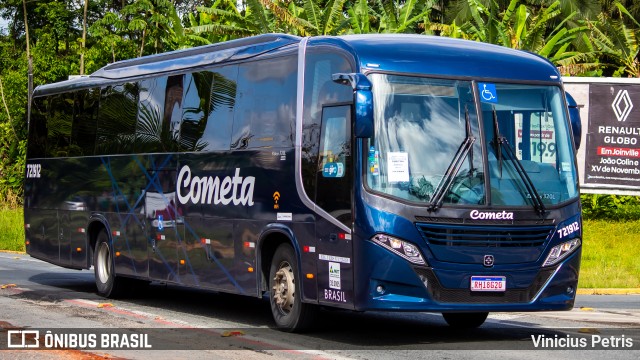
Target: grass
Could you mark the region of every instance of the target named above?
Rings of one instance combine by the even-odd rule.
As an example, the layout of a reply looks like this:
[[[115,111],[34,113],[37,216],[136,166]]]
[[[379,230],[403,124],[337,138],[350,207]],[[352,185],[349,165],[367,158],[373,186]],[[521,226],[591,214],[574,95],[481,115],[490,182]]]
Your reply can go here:
[[[21,207],[14,209],[0,209],[0,250],[25,251],[24,240],[25,242],[23,211]]]
[[[585,220],[583,224],[583,245],[581,269],[579,284],[579,288],[640,288],[640,262],[639,258],[640,250],[640,220],[635,221],[619,222],[604,220]],[[24,232],[22,207],[15,209],[0,209],[0,250],[24,251]]]
[[[640,220],[621,222],[606,220],[584,220],[583,225],[583,249],[579,284],[579,288],[640,288]]]

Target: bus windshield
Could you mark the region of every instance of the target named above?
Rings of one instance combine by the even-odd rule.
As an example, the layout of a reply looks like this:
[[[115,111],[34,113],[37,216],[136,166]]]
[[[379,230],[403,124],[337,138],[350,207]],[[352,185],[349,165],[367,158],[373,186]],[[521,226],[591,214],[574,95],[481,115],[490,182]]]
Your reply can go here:
[[[442,203],[465,203],[482,204],[486,201],[480,141],[472,141],[465,151],[461,151],[469,138],[480,138],[479,125],[471,82],[378,74],[372,74],[371,78],[374,95],[374,136],[369,145],[368,184],[371,189],[405,200],[431,204],[437,192],[442,193]],[[443,181],[448,170],[453,172],[453,185]],[[455,169],[450,168],[454,158],[465,156]]]
[[[535,204],[535,196],[544,204],[555,205],[577,197],[578,193],[576,169],[562,93],[558,86],[495,84],[478,83],[484,129],[484,144],[487,148],[492,203],[498,205],[517,205]],[[521,175],[518,171],[518,167],[524,171]],[[534,189],[529,190],[528,185],[532,185]],[[487,85],[491,90],[486,90]]]
[[[369,142],[367,176],[367,185],[371,190],[407,201],[416,202],[434,208],[444,204],[486,204],[510,206],[535,206],[554,205],[576,197],[578,193],[574,160],[560,88],[553,86],[520,85],[436,79],[382,74],[371,74],[370,78],[373,83],[375,134]],[[477,110],[473,86],[477,88],[481,110]]]

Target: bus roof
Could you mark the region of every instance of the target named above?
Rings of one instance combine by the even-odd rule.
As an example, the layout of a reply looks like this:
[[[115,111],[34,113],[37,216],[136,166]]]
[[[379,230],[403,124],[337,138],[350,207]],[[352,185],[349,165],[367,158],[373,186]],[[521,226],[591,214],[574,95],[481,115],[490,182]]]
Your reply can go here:
[[[549,81],[560,82],[560,75],[554,65],[539,55],[484,43],[436,36],[397,34],[369,34],[365,35],[326,36],[311,38],[310,44],[334,45],[350,52],[358,59],[360,70],[367,71],[386,71],[402,73],[410,73],[448,77],[466,77],[464,78],[523,81]],[[258,36],[115,62],[107,65],[90,75],[55,83],[37,86],[33,96],[38,96],[90,87],[101,86],[105,84],[162,73],[174,72],[228,62],[244,60],[298,44],[302,38],[284,34],[266,34]]]
[[[110,82],[121,82],[128,79],[137,78],[163,73],[177,72],[200,67],[252,58],[299,42],[301,38],[296,36],[281,34],[266,34],[257,36],[197,47],[158,54],[120,61],[107,65],[88,76],[84,76],[60,82],[38,86],[34,92],[34,96],[38,96],[96,86],[100,86]]]
[[[481,79],[560,82],[560,75],[553,64],[537,54],[479,42],[437,36],[398,34],[381,34],[377,35],[349,35],[337,37],[348,45],[357,56],[362,70],[372,70],[412,73],[451,77],[465,77]]]

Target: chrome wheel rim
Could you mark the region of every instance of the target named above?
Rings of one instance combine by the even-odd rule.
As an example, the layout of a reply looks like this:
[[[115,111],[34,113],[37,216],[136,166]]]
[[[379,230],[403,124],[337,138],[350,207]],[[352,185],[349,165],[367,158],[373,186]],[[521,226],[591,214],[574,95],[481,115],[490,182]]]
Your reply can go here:
[[[287,261],[283,261],[280,265],[274,277],[273,296],[276,306],[281,313],[285,315],[289,314],[294,305],[295,299],[295,279],[292,267]]]
[[[110,250],[108,244],[103,242],[99,245],[97,260],[96,268],[98,277],[101,283],[107,283],[110,277],[111,272],[110,265]]]

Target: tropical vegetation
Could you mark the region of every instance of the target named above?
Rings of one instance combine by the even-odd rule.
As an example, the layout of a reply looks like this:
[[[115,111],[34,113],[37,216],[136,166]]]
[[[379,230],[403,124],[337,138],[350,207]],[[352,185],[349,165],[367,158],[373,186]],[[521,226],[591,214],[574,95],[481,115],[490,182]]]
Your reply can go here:
[[[21,203],[24,168],[29,68],[33,76],[33,85],[65,80],[70,76],[88,74],[111,62],[152,54],[271,32],[282,32],[301,36],[379,33],[407,33],[454,37],[492,43],[537,53],[549,59],[566,75],[640,77],[640,4],[629,0],[299,0],[5,0],[0,3],[0,206],[12,208],[20,207]],[[585,214],[601,214],[597,204],[631,203],[635,200],[587,196],[588,204],[596,204],[596,210],[588,210]]]

